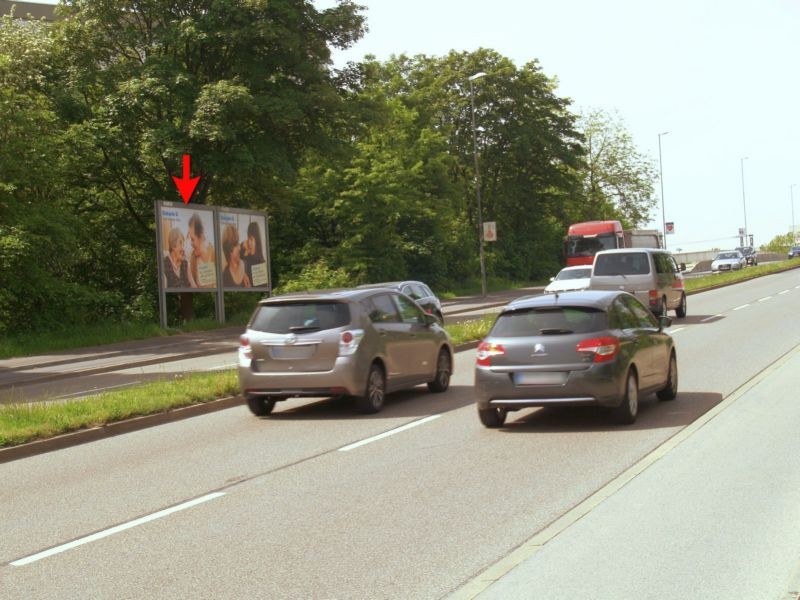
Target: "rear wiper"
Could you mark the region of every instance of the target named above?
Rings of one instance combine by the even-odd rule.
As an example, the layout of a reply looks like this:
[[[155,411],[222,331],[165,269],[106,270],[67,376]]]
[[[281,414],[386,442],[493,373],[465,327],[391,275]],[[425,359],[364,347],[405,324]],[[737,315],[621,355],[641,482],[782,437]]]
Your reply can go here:
[[[320,330],[320,326],[292,326],[288,329],[293,332],[302,332]]]
[[[566,329],[552,328],[545,328],[538,331],[542,335],[570,334],[574,333],[574,331]]]

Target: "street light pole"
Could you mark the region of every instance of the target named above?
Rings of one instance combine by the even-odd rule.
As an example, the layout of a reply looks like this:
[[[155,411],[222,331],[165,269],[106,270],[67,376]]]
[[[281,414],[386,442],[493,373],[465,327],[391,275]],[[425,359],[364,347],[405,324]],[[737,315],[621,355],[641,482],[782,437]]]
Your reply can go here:
[[[743,167],[744,161],[750,157],[743,157],[740,159],[741,169],[742,191],[743,202],[744,220],[744,238],[742,246],[747,246],[749,241],[747,224],[746,209],[745,189],[744,174],[744,169]]]
[[[664,206],[664,195],[663,176],[662,161],[661,138],[663,135],[667,135],[669,132],[658,133],[659,161],[660,184],[661,190],[661,198],[663,237],[664,249],[668,248],[667,247],[665,211]]]
[[[796,239],[795,220],[794,215],[793,192],[793,188],[798,184],[790,184],[790,199],[792,219],[792,242],[794,246],[796,243]]]
[[[477,144],[477,132],[475,118],[475,110],[473,81],[485,76],[485,72],[479,72],[469,77],[471,108],[471,115],[473,139],[474,171],[474,177],[476,193],[479,248],[479,256],[481,276],[481,292],[484,297],[487,295],[487,287],[484,248],[483,227],[481,198],[480,187],[481,189]]]

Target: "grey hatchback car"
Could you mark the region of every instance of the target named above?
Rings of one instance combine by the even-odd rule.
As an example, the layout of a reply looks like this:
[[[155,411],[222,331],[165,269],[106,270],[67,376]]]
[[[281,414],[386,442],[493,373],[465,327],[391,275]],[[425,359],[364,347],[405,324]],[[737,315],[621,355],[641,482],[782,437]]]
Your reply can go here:
[[[447,333],[433,315],[427,315],[408,297],[392,289],[344,290],[285,295],[261,300],[240,339],[238,358],[238,373],[241,390],[251,411],[258,416],[269,415],[277,402],[296,397],[354,396],[360,409],[367,413],[378,412],[383,406],[386,393],[426,383],[432,392],[442,392],[448,389],[453,363],[453,348]]]
[[[507,412],[530,407],[577,405],[595,405],[611,407],[621,423],[633,423],[637,417],[640,395],[655,392],[660,400],[672,400],[677,396],[678,376],[676,353],[673,338],[663,330],[671,325],[671,318],[664,316],[656,319],[648,308],[627,291],[587,291],[527,297],[510,303],[501,311],[488,335],[478,346],[475,380],[478,414],[485,427],[500,427],[505,421]]]
[[[423,282],[411,280],[401,281],[371,284],[363,284],[357,287],[364,289],[381,287],[390,288],[399,291],[413,299],[427,313],[436,316],[441,324],[445,323],[442,311],[442,305],[440,300],[428,286]]]

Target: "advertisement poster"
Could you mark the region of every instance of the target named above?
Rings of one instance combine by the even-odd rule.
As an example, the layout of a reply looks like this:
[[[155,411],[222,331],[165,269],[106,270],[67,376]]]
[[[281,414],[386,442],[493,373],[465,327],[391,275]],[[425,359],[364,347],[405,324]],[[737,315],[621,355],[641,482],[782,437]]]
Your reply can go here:
[[[262,213],[227,212],[220,210],[219,215],[220,264],[222,275],[222,289],[249,288],[260,288],[269,289],[269,271],[267,263],[268,250],[267,241],[266,216]]]
[[[188,290],[202,288],[211,291],[216,290],[216,250],[213,211],[193,208],[162,205],[159,212],[161,237],[158,241],[160,257],[162,263],[163,283],[165,290],[172,291]]]

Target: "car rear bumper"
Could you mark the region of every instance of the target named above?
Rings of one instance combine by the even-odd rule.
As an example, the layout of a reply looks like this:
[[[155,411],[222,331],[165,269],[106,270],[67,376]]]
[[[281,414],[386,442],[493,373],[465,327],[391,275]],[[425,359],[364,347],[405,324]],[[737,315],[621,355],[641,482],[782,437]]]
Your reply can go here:
[[[253,371],[248,361],[240,361],[238,373],[241,392],[246,395],[285,397],[310,397],[344,395],[363,395],[366,384],[366,375],[362,376],[355,356],[337,357],[333,369],[328,371],[302,372],[287,371],[277,372],[259,372]]]
[[[513,373],[492,371],[490,367],[475,367],[475,389],[478,407],[482,409],[497,407],[513,410],[529,407],[572,405],[618,406],[623,393],[624,383],[620,370],[620,366],[614,363],[606,365],[594,365],[589,369],[569,372],[563,385],[519,385],[514,383]]]

